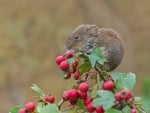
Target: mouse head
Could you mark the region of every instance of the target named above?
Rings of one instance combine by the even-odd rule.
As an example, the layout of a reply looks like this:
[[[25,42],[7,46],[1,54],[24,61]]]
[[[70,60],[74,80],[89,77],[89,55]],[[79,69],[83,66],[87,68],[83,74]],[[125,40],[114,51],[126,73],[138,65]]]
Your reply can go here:
[[[66,43],[66,50],[72,50],[79,51],[83,51],[85,50],[85,46],[87,42],[88,41],[92,38],[93,38],[97,37],[98,33],[98,27],[95,25],[81,25],[76,28],[75,29],[71,34],[67,40]]]

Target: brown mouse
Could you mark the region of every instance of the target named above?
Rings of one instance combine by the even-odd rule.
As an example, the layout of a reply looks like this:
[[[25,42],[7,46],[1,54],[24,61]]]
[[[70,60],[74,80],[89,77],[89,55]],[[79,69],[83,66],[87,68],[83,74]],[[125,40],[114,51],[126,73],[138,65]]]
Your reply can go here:
[[[107,71],[111,71],[115,69],[121,62],[122,59],[124,55],[124,48],[123,44],[119,35],[115,30],[106,28],[99,28],[95,25],[79,25],[79,26],[75,28],[75,29],[71,34],[66,42],[66,49],[69,50],[73,50],[77,52],[81,51],[82,52],[91,53],[94,48],[101,47],[105,47],[104,54],[108,62],[105,62],[104,67],[105,70]]]

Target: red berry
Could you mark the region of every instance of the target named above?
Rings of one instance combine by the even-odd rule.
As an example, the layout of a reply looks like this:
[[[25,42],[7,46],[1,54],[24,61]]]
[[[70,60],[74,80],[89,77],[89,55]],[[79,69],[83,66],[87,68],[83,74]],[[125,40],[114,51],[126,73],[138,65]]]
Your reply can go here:
[[[80,92],[79,94],[81,99],[86,99],[87,97],[87,92]]]
[[[74,79],[77,80],[78,80],[80,76],[80,72],[77,70],[74,74]]]
[[[66,61],[62,61],[59,66],[60,66],[60,69],[64,71],[68,70],[69,68],[69,63],[65,60]]]
[[[91,113],[95,111],[96,109],[93,105],[93,103],[91,101],[86,107],[88,112]]]
[[[54,103],[55,99],[55,97],[51,95],[46,95],[45,98],[45,102],[52,103]]]
[[[123,100],[122,95],[121,97],[121,92],[119,92],[115,94],[115,97],[116,101],[120,101],[119,102]]]
[[[66,59],[62,56],[57,56],[56,58],[56,62],[58,65],[63,61]]]
[[[137,113],[137,110],[135,109],[131,109],[130,113]]]
[[[21,108],[18,113],[27,113],[25,108]]]
[[[34,111],[36,107],[34,102],[28,102],[25,106],[26,109],[32,112],[33,111]]]
[[[72,65],[72,69],[75,71],[77,67],[78,63],[78,61],[75,61]]]
[[[96,107],[96,113],[104,113],[104,109],[103,106],[100,106]]]
[[[72,58],[74,56],[72,51],[69,51],[65,52],[65,53],[67,60],[68,58]]]
[[[127,101],[128,100],[132,98],[133,96],[131,92],[127,89],[125,89],[121,91],[121,97],[125,100]]]
[[[88,98],[84,99],[84,105],[86,106],[91,102],[92,102],[93,99],[90,97],[86,97]]]
[[[107,90],[112,91],[113,90],[115,86],[113,81],[109,80],[104,82],[102,88],[103,86],[103,90]]]
[[[77,103],[77,99],[70,99],[69,102],[71,105],[75,105]]]
[[[67,101],[68,99],[69,101],[70,94],[69,96],[69,91],[64,91],[63,94],[63,99]]]
[[[71,76],[71,72],[68,72],[66,77],[65,78],[65,79],[69,79]]]
[[[74,99],[75,100],[79,98],[79,94],[77,90],[75,89],[70,89],[69,92],[69,98],[73,100]]]
[[[80,91],[83,92],[87,92],[89,88],[89,85],[85,82],[84,82],[80,84],[79,87]]]

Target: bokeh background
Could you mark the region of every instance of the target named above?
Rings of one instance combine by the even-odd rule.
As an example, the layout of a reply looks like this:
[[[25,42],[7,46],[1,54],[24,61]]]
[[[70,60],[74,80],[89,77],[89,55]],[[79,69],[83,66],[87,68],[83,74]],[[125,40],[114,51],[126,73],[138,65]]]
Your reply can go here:
[[[125,44],[126,52],[123,60],[121,64],[115,71],[126,72],[133,72],[137,74],[137,82],[136,87],[134,91],[137,95],[143,95],[146,91],[148,96],[150,96],[148,91],[150,83],[149,84],[150,72],[150,29],[150,0],[0,0],[0,102],[0,112],[4,113],[8,112],[10,108],[18,104],[24,103],[29,100],[32,96],[36,95],[29,87],[34,83],[38,84],[46,93],[52,93],[58,97],[62,94],[60,94],[71,81],[65,81],[59,76],[59,72],[56,64],[55,63],[55,57],[60,54],[64,53],[64,47],[65,41],[73,29],[77,26],[81,24],[95,24],[100,27],[112,28],[118,31],[123,39]]]

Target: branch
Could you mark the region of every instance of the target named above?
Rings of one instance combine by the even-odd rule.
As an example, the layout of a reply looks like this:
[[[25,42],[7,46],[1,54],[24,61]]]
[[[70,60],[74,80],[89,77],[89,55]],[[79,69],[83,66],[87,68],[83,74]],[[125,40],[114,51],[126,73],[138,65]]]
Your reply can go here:
[[[95,70],[98,71],[100,78],[104,81],[106,81],[102,73],[102,69],[101,69],[100,65],[98,65],[97,61],[95,65]],[[97,68],[97,66],[98,66],[98,67]]]

